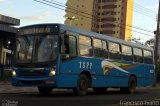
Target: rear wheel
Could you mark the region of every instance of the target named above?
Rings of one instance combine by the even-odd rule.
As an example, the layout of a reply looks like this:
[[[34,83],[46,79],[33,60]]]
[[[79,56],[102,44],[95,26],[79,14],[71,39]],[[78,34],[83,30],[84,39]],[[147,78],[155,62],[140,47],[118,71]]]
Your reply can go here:
[[[121,89],[119,90],[125,93],[135,93],[136,89],[136,81],[135,77],[130,77],[128,84],[128,87],[119,88]]]
[[[93,88],[94,92],[99,93],[99,94],[106,93],[107,88],[105,87],[95,87],[97,88]]]
[[[38,87],[38,89],[40,93],[40,94],[44,95],[48,95],[52,92],[52,88],[50,87]]]
[[[76,95],[82,96],[87,94],[88,89],[89,85],[89,79],[85,74],[81,74],[78,80],[77,84],[77,88],[74,88],[73,91]]]

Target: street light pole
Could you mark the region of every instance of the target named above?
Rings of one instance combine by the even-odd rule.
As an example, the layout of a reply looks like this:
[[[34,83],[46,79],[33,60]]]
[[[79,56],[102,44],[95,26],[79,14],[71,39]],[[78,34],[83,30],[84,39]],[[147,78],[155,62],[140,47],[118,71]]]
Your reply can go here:
[[[73,21],[76,20],[77,20],[79,19],[74,16],[70,17],[67,17],[65,16],[66,19],[70,20],[69,25],[71,26]]]

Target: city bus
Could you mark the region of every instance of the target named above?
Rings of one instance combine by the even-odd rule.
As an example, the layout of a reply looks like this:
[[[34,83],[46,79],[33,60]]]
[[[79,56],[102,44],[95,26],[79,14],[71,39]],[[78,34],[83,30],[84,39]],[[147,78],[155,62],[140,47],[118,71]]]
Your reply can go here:
[[[13,63],[12,78],[12,85],[20,87],[37,87],[40,94],[47,95],[51,93],[53,88],[58,88],[73,89],[73,92],[78,95],[86,95],[88,91],[88,88],[92,88],[96,93],[105,93],[107,90],[107,88],[120,88],[120,91],[127,93],[134,93],[137,87],[151,86],[155,84],[155,68],[153,54],[153,49],[146,46],[140,45],[122,40],[120,39],[97,33],[61,24],[47,23],[49,24],[39,24],[27,26],[19,28],[18,34],[16,35],[16,39]]]

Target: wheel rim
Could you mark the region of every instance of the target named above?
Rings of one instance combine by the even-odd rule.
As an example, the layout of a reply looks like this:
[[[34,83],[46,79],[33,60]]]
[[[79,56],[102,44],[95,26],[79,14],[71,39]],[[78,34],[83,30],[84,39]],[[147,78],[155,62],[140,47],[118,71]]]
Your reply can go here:
[[[80,85],[80,90],[84,91],[88,88],[88,84],[87,84],[86,80],[81,80]]]
[[[132,94],[135,90],[136,86],[135,81],[131,81],[130,87],[130,91]]]

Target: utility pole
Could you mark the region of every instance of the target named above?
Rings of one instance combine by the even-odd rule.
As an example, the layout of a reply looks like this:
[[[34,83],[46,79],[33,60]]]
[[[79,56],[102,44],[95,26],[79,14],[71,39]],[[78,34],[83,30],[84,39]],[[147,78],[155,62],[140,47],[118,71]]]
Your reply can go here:
[[[160,82],[159,81],[159,77],[160,75],[158,71],[157,72],[158,62],[160,62],[160,27],[159,29],[160,23],[160,0],[159,0],[159,4],[158,15],[157,26],[157,30],[155,32],[155,41],[154,52],[154,56],[156,68],[155,73],[156,83]],[[156,86],[155,84],[154,86]]]
[[[155,60],[155,64],[158,64],[156,63],[160,61],[160,56],[159,58],[160,54],[160,27],[159,29],[160,23],[160,0],[159,0],[159,4],[158,15],[157,26],[157,30],[155,32],[155,42],[156,40],[154,50]]]

